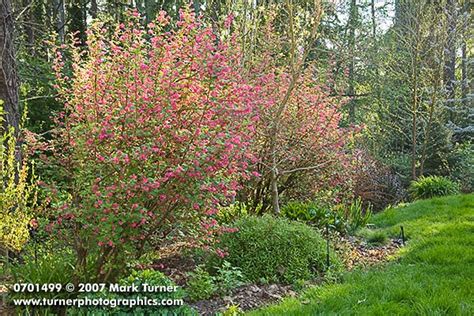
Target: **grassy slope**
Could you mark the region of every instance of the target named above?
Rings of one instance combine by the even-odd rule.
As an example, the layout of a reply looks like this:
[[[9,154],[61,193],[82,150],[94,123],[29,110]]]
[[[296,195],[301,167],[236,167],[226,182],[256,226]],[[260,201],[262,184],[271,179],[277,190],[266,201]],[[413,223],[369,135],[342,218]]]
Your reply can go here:
[[[419,201],[402,208],[386,210],[373,218],[374,224],[391,235],[398,235],[402,224],[409,239],[407,246],[402,250],[398,259],[384,266],[364,271],[357,271],[346,274],[342,283],[323,286],[311,289],[299,299],[288,299],[279,304],[251,313],[253,315],[313,315],[317,314],[330,315],[338,314],[369,315],[474,315],[474,194]]]

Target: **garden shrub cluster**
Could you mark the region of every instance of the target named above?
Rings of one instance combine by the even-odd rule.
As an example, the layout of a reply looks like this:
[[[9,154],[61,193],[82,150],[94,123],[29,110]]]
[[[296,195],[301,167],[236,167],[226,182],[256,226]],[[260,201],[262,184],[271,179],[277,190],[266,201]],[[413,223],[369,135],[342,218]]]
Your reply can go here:
[[[435,197],[458,194],[460,191],[459,184],[453,181],[448,178],[440,176],[428,176],[426,177],[421,177],[415,181],[411,182],[409,189],[410,194],[413,199],[425,199]]]
[[[289,219],[303,222],[309,225],[323,229],[329,224],[331,228],[341,232],[345,230],[344,221],[340,212],[334,212],[331,206],[322,203],[314,202],[298,202],[294,201],[288,203],[281,208],[281,215]]]
[[[373,206],[378,210],[404,199],[403,184],[395,172],[356,147],[355,137],[360,130],[357,126],[344,126],[342,110],[345,100],[333,98],[333,91],[315,79],[313,65],[306,65],[297,78],[293,70],[279,64],[270,48],[262,52],[262,58],[244,67],[236,37],[218,37],[212,27],[202,24],[190,9],[182,9],[176,22],[161,11],[154,22],[144,26],[137,11],[130,12],[121,24],[91,23],[85,45],[78,45],[77,39],[54,48],[54,69],[57,81],[55,88],[65,107],[55,118],[56,129],[42,145],[43,174],[50,176],[42,191],[48,204],[48,214],[41,214],[41,226],[33,219],[37,206],[36,178],[27,156],[19,163],[14,129],[7,131],[0,139],[0,246],[18,252],[27,245],[21,259],[7,267],[15,282],[42,283],[95,282],[118,282],[123,285],[175,285],[161,272],[149,270],[135,271],[133,264],[148,253],[159,252],[163,245],[181,243],[190,248],[213,250],[204,263],[188,274],[187,291],[148,294],[153,298],[202,300],[227,293],[245,282],[277,282],[299,284],[340,268],[340,261],[332,251],[328,254],[322,233],[327,228],[342,234],[353,234],[369,222]],[[460,193],[459,184],[443,177],[431,176],[412,181],[409,191],[413,200]],[[107,308],[70,309],[70,314],[173,315],[191,311],[186,308],[128,307]],[[383,244],[388,237],[379,231],[364,230],[370,244]],[[132,297],[137,294],[101,292],[89,296],[107,298]],[[38,253],[37,239],[28,244],[34,227],[45,237]],[[263,214],[272,207],[272,201],[284,205],[278,217]],[[456,176],[467,186],[469,175],[463,166]],[[53,240],[58,244],[57,250],[41,248]],[[469,158],[469,148],[459,148],[460,156]],[[288,91],[285,104],[279,99]],[[231,17],[225,24],[230,33]],[[69,297],[72,293],[50,294]]]
[[[288,283],[292,283],[296,280],[307,280],[318,276],[328,269],[326,265],[326,243],[320,234],[314,229],[304,224],[268,215],[260,217],[250,216],[237,221],[233,224],[238,231],[234,233],[222,234],[218,246],[226,252],[225,260],[235,267],[239,267],[247,280],[254,282],[258,282],[263,280]],[[330,256],[330,264],[337,268],[340,262],[331,251]],[[219,266],[218,262],[224,260],[216,256],[210,260],[210,266]]]

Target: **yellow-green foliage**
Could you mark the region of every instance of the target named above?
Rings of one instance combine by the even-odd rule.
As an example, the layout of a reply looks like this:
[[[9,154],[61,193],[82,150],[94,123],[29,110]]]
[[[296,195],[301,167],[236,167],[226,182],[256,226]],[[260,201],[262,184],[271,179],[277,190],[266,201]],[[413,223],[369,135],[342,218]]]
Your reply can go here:
[[[6,248],[15,251],[19,251],[27,241],[29,237],[29,223],[33,217],[33,213],[36,207],[37,195],[34,173],[29,177],[30,167],[25,157],[21,165],[15,160],[15,138],[12,128],[9,131],[0,136],[0,247]]]

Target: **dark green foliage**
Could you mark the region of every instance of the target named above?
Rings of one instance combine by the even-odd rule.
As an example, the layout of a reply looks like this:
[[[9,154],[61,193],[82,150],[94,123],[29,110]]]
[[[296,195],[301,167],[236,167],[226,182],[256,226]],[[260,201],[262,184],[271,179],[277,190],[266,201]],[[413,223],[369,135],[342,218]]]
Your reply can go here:
[[[24,250],[20,260],[15,259],[14,262],[5,262],[4,267],[5,276],[11,275],[12,279],[5,283],[49,284],[62,284],[63,286],[73,280],[74,266],[74,257],[71,252],[58,247],[52,252],[47,245],[28,243]],[[73,294],[63,291],[42,292],[40,298],[55,299],[65,299],[72,298]],[[20,299],[39,298],[38,292],[30,292],[26,291],[17,293],[10,291],[8,295],[8,300]],[[31,306],[17,306],[15,309],[17,315],[35,315]],[[55,306],[51,306],[42,308],[42,312],[46,315],[50,314],[55,315],[60,312],[61,307]]]
[[[186,291],[188,296],[191,301],[205,300],[211,298],[216,291],[216,286],[215,286],[213,277],[201,266],[199,266],[192,272],[188,273],[189,279],[187,283]]]
[[[319,275],[328,268],[325,263],[326,254],[325,241],[317,231],[302,223],[292,222],[282,218],[275,218],[268,215],[261,217],[248,217],[238,220],[234,225],[239,232],[224,234],[221,238],[218,246],[229,253],[225,259],[234,266],[241,268],[244,275],[249,281],[258,281],[262,279],[291,283],[298,279],[308,280]],[[337,266],[339,262],[333,253],[331,253],[331,263]],[[219,258],[214,258],[212,267]]]
[[[451,171],[451,177],[460,183],[461,191],[468,193],[474,191],[474,143],[466,143],[464,144],[457,144],[452,151],[448,161],[450,165],[454,166]]]
[[[417,180],[411,182],[409,190],[412,198],[416,200],[417,199],[425,199],[435,197],[459,194],[459,184],[445,177],[439,176],[429,176],[427,177],[421,177]]]
[[[54,283],[67,284],[73,279],[74,265],[74,255],[69,251],[61,249],[57,249],[54,251],[50,251],[41,245],[34,245],[34,243],[29,243],[24,251],[21,261],[6,264],[13,278],[14,283],[24,283],[45,284]],[[48,297],[65,297],[67,293],[47,293]],[[25,293],[20,293],[22,298],[25,298]],[[36,297],[34,294],[32,297]]]
[[[50,138],[50,130],[55,127],[52,118],[55,113],[61,111],[63,107],[55,98],[57,91],[52,87],[54,78],[51,67],[49,63],[38,58],[30,56],[26,53],[20,53],[20,61],[19,70],[22,80],[20,91],[20,96],[21,100],[20,105],[23,108],[27,107],[28,119],[24,126],[29,130],[36,133],[44,134],[44,138]]]
[[[371,245],[382,245],[387,243],[388,239],[388,238],[385,232],[377,230],[373,231],[369,231],[366,236],[367,243],[368,243]]]
[[[219,293],[223,294],[227,293],[233,289],[243,284],[244,276],[240,268],[232,266],[228,261],[224,261],[222,265],[217,268],[217,273],[214,279],[217,286],[219,290]]]

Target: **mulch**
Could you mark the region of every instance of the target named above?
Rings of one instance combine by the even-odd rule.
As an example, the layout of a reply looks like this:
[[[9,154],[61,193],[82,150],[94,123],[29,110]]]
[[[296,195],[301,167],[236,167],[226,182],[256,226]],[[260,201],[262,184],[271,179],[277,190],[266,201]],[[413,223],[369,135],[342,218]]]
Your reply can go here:
[[[209,300],[200,301],[190,304],[190,306],[197,310],[199,314],[207,316],[214,315],[218,312],[222,312],[231,306],[238,306],[241,310],[245,311],[258,308],[258,307],[276,302],[280,300],[284,297],[292,296],[296,296],[297,294],[290,285],[281,285],[277,284],[263,285],[250,284],[235,289],[228,295],[221,297],[216,297]]]

